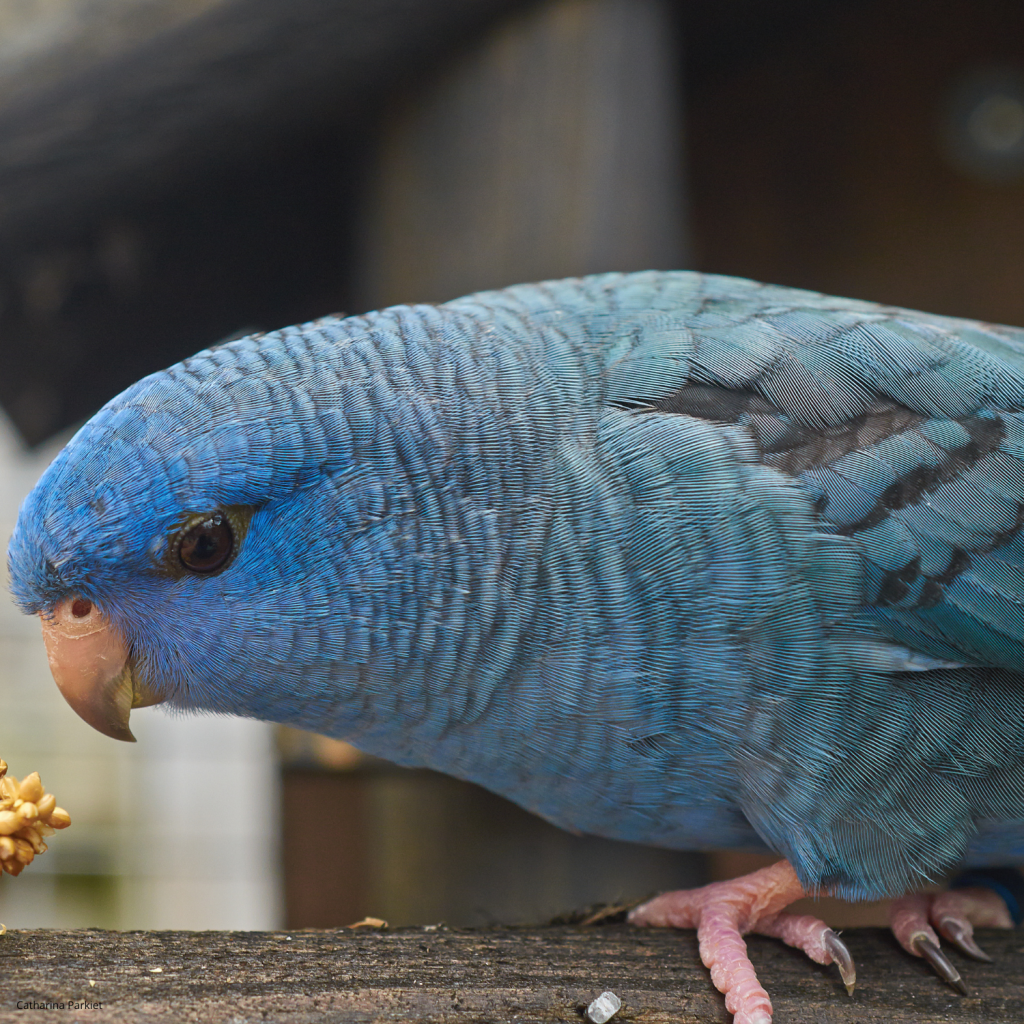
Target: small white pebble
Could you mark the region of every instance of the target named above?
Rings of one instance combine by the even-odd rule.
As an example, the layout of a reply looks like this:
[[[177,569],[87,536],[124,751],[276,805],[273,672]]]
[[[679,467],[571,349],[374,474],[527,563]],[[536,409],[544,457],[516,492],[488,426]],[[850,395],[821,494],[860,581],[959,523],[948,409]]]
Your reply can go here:
[[[594,1024],[605,1024],[621,1007],[621,1000],[612,991],[605,991],[601,995],[591,1002],[587,1009],[587,1017]]]
[[[91,979],[89,979],[88,983],[90,987],[95,987],[95,981]]]
[[[150,973],[162,973],[164,968],[160,967],[156,967],[151,969],[150,968]]]

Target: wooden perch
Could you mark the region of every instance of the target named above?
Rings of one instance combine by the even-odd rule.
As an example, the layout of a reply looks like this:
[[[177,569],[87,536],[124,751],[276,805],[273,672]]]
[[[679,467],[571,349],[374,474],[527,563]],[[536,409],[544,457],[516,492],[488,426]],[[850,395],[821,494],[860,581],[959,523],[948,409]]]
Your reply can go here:
[[[571,927],[477,931],[414,928],[393,932],[339,930],[265,933],[50,931],[12,931],[0,939],[0,971],[4,980],[0,1021],[46,1020],[104,1022],[202,1021],[211,1024],[256,1020],[310,1024],[357,1021],[424,1022],[514,1021],[519,1022],[581,1022],[585,1006],[604,990],[612,990],[623,1002],[615,1024],[711,1024],[730,1020],[698,957],[694,932],[642,931],[618,925],[589,928]],[[1024,933],[981,931],[979,941],[995,958],[993,965],[956,960],[972,993],[961,998],[900,949],[886,931],[869,929],[844,932],[858,967],[857,993],[849,999],[834,969],[820,967],[778,942],[753,936],[749,941],[752,959],[773,999],[778,1024],[897,1022],[991,1024],[1024,1020]],[[64,1002],[49,1013],[37,1006]]]

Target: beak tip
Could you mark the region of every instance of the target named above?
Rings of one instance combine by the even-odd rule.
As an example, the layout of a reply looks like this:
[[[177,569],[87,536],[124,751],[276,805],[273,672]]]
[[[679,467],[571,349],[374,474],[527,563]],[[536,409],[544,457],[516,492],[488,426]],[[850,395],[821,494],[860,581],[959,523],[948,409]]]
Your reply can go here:
[[[126,722],[122,728],[108,728],[96,729],[105,735],[115,740],[131,743],[136,743],[137,741]],[[97,728],[92,722],[88,722],[93,728]]]
[[[68,702],[72,709],[86,724],[100,733],[112,739],[127,742],[137,742],[129,726],[129,716],[116,706],[102,706],[98,707],[85,703],[69,701]]]

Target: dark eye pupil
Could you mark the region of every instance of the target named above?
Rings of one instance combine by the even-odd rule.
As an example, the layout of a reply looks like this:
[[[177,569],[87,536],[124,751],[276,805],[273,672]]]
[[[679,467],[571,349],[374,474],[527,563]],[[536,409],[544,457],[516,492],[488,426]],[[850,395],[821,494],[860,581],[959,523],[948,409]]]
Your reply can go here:
[[[181,541],[179,548],[179,558],[184,568],[197,573],[208,573],[220,568],[231,555],[234,544],[233,534],[229,524],[222,516],[217,515],[201,522],[186,532]]]

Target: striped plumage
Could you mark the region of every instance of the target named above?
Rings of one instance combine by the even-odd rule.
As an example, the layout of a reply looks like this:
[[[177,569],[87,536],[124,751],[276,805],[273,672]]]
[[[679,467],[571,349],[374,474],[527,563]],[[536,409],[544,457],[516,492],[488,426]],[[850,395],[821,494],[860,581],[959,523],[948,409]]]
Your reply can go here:
[[[1024,332],[722,277],[650,272],[525,285],[448,302],[316,322],[219,346],[140,382],[107,405],[69,443],[24,505],[9,553],[13,591],[25,611],[44,610],[74,592],[100,604],[129,640],[138,671],[172,704],[287,722],[343,737],[376,754],[472,779],[567,827],[665,847],[770,846],[790,858],[802,882],[856,898],[898,892],[959,863],[1024,858]],[[169,573],[164,552],[185,514],[228,507],[248,523],[238,555],[216,576]]]

